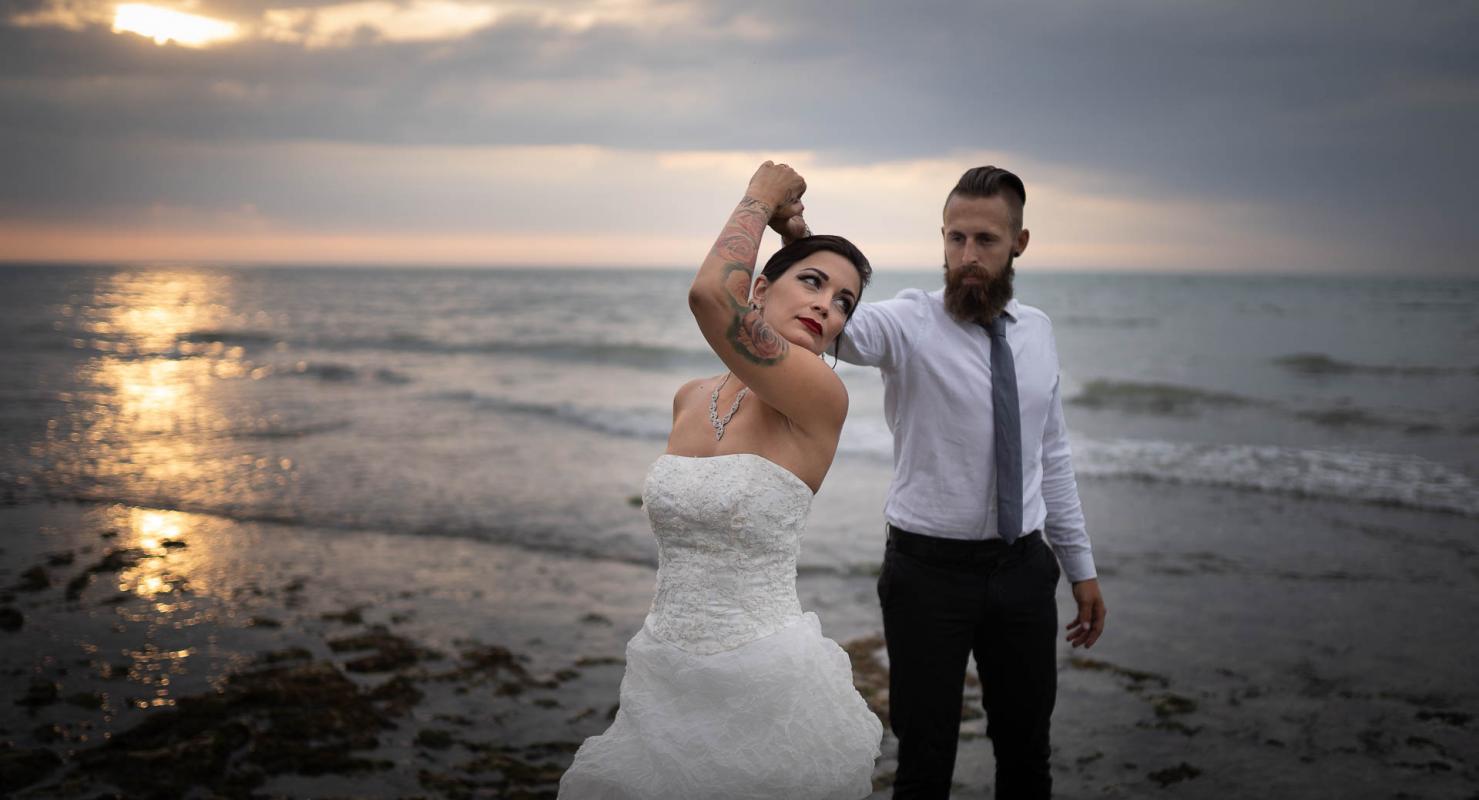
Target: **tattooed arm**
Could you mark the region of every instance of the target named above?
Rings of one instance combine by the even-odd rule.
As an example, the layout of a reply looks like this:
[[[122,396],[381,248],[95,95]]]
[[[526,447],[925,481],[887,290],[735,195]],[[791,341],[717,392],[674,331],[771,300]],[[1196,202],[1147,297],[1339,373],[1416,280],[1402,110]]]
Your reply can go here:
[[[689,303],[704,336],[719,358],[755,393],[805,431],[836,436],[846,411],[846,392],[839,379],[812,351],[794,345],[768,324],[762,311],[750,305],[750,290],[762,234],[773,218],[799,219],[802,208],[799,200],[806,184],[790,167],[765,162],[754,175],[745,195],[731,215],[699,271],[690,290]]]

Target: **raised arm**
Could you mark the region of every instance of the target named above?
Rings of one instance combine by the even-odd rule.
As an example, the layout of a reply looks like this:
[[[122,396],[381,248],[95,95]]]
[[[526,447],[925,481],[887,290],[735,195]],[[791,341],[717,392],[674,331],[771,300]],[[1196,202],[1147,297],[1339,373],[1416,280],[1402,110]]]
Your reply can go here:
[[[805,190],[805,182],[791,168],[766,161],[754,174],[747,190],[704,261],[690,289],[689,304],[704,337],[726,366],[757,396],[790,419],[801,431],[814,436],[837,436],[847,412],[847,395],[841,380],[810,350],[795,347],[766,321],[763,312],[750,304],[750,292],[761,236],[778,209],[799,208],[799,199]]]

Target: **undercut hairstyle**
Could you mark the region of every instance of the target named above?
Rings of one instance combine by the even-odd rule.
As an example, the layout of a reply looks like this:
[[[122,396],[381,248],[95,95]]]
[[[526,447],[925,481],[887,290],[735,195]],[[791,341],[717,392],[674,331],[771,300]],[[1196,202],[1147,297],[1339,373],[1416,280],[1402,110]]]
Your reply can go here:
[[[859,296],[856,300],[860,300],[862,291],[869,283],[871,276],[871,266],[861,251],[848,240],[840,236],[823,234],[798,239],[780,249],[768,260],[760,274],[772,284],[798,262],[818,252],[828,251],[840,255],[853,265],[860,277]],[[857,310],[855,302],[851,311]]]
[[[1006,197],[1008,205],[1012,210],[1014,227],[1019,232],[1023,227],[1023,209],[1026,199],[1025,187],[1020,177],[1005,169],[989,165],[971,168],[964,173],[947,197],[946,207],[951,197],[987,198],[999,195]]]

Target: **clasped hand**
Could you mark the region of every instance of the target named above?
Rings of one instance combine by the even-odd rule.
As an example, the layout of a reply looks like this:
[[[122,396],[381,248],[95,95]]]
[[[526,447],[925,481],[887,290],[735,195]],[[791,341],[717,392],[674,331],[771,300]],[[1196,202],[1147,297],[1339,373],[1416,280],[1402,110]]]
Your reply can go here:
[[[803,217],[804,207],[800,200],[806,189],[806,181],[791,166],[765,161],[752,176],[747,193],[749,197],[767,204],[773,209],[768,225],[782,236],[783,244],[788,244],[793,240],[807,236],[810,232]]]

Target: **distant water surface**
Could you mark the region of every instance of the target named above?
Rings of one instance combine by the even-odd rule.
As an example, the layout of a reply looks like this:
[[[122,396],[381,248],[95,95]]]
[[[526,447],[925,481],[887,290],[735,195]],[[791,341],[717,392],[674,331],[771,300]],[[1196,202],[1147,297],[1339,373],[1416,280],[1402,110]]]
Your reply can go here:
[[[686,310],[687,271],[57,267],[0,266],[0,494],[17,501],[42,497],[111,500],[294,523],[406,533],[447,533],[595,556],[648,561],[653,551],[642,515],[629,503],[667,435],[673,389],[687,378],[721,371]],[[1479,517],[1479,281],[1458,280],[1046,274],[1023,271],[1016,294],[1052,316],[1061,357],[1066,408],[1080,477],[1215,485],[1262,493],[1313,496]],[[810,558],[847,564],[874,559],[877,542],[852,530],[879,513],[891,450],[876,371],[842,365],[853,402],[839,457],[818,508],[861,510],[815,516],[808,537]],[[864,299],[882,300],[907,287],[938,288],[935,272],[883,272]]]

